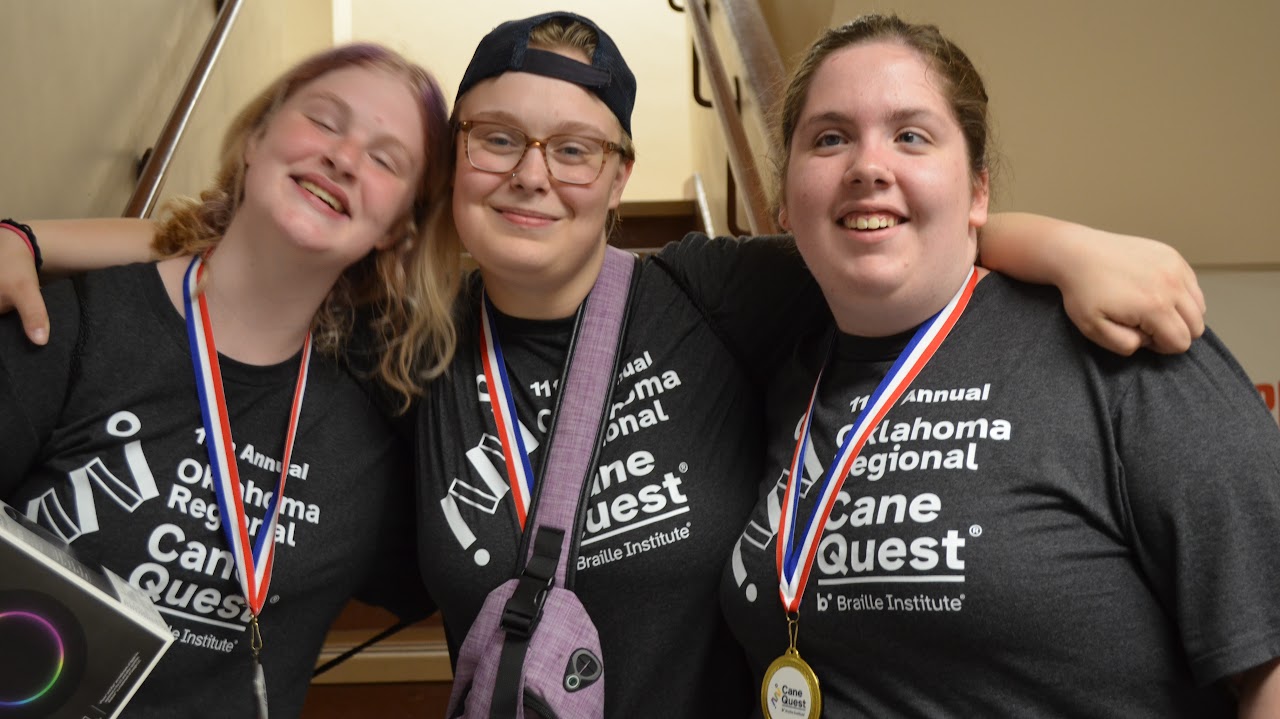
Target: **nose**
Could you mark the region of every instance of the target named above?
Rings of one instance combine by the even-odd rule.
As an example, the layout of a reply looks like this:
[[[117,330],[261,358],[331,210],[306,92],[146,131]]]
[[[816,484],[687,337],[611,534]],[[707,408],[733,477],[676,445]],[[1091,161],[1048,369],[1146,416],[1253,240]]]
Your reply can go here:
[[[549,186],[549,174],[544,149],[540,144],[531,144],[525,150],[523,155],[512,172],[511,181],[516,186],[535,191],[545,189]]]
[[[357,167],[363,152],[356,138],[349,135],[336,136],[327,149],[326,156],[327,164],[342,176],[353,176]]]
[[[893,175],[888,162],[888,150],[881,143],[861,142],[851,149],[851,157],[844,176],[846,182],[857,185],[865,185],[871,187],[882,187],[893,183]]]

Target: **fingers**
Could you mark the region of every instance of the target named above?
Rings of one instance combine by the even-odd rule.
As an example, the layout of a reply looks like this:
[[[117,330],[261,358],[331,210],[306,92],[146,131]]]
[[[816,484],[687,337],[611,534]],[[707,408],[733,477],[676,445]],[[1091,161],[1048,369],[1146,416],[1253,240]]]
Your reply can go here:
[[[1114,322],[1105,318],[1099,318],[1095,321],[1080,325],[1080,329],[1090,341],[1114,353],[1124,356],[1130,356],[1149,341],[1149,337],[1142,332],[1135,328]]]
[[[1071,318],[1089,340],[1118,355],[1129,356],[1142,347],[1165,355],[1186,352],[1194,339],[1202,334],[1204,329],[1203,316],[1190,292],[1176,296],[1161,295],[1127,299],[1123,305],[1134,310],[1133,314],[1113,315],[1097,307],[1067,304],[1066,309]]]
[[[1184,279],[1184,289],[1186,293],[1176,303],[1176,307],[1179,314],[1187,324],[1193,338],[1198,338],[1203,334],[1205,327],[1204,316],[1207,312],[1207,305],[1204,295],[1194,272],[1188,265]]]
[[[1148,315],[1136,330],[1146,338],[1143,344],[1154,351],[1165,354],[1178,354],[1188,350],[1193,339],[1203,332],[1203,322],[1198,312],[1190,316],[1183,313],[1179,308],[1186,302],[1179,302],[1178,306],[1170,306],[1161,311]],[[1199,331],[1196,330],[1191,318],[1199,322]]]
[[[48,342],[49,332],[49,319],[43,299],[38,286],[33,283],[32,285],[15,288],[13,303],[14,308],[20,315],[26,335],[35,345],[44,345]]]
[[[22,252],[12,253],[16,256],[6,258],[0,268],[0,314],[16,309],[22,321],[25,333],[31,341],[38,345],[43,345],[48,341],[49,331],[49,320],[33,262],[23,246]],[[11,247],[1,248],[11,250]]]
[[[1139,331],[1148,337],[1143,345],[1159,353],[1175,354],[1187,351],[1193,340],[1203,335],[1205,329],[1204,316],[1207,308],[1205,299],[1194,272],[1188,265],[1182,263],[1181,274],[1168,283],[1165,293],[1154,298],[1138,324]]]

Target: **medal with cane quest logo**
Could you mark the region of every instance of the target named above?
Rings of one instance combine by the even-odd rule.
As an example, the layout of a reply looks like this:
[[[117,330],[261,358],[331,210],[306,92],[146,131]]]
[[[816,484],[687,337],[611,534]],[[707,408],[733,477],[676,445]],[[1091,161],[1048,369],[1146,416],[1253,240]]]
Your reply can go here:
[[[762,687],[761,700],[764,716],[768,719],[796,718],[815,719],[821,715],[822,702],[818,678],[810,666],[800,657],[796,644],[798,633],[798,616],[788,615],[789,646],[785,653],[773,661],[765,672]]]
[[[803,457],[809,441],[813,417],[823,372],[819,372],[799,431],[780,512],[777,536],[776,566],[779,578],[779,592],[788,620],[789,647],[766,671],[761,694],[763,713],[768,719],[817,718],[821,705],[818,679],[810,666],[800,658],[797,648],[799,610],[823,529],[852,465],[871,433],[933,356],[966,308],[977,281],[976,269],[971,268],[966,280],[947,305],[919,327],[859,414],[845,440],[819,483],[812,485],[819,488],[819,495],[803,529],[799,528],[799,505],[803,483]]]
[[[260,659],[263,646],[259,617],[267,598],[275,552],[275,535],[308,375],[312,340],[309,332],[302,347],[300,364],[283,450],[281,475],[267,505],[265,517],[251,543],[241,493],[241,488],[214,337],[205,296],[197,290],[204,268],[202,257],[195,256],[184,277],[183,288],[188,334],[213,482],[224,531],[234,559],[242,590],[251,613],[249,628],[254,672],[252,681],[257,719],[268,719],[268,707],[265,677]]]

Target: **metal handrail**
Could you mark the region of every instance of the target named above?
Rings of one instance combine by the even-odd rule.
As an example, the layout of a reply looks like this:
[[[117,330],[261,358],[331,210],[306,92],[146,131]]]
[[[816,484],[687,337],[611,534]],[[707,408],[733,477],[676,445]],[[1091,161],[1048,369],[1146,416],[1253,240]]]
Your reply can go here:
[[[749,229],[752,234],[773,234],[780,230],[769,212],[764,184],[749,144],[741,117],[738,113],[734,89],[729,80],[711,32],[707,11],[699,1],[685,4],[685,9],[692,18],[694,43],[697,57],[704,66],[705,74],[710,85],[713,103],[726,143],[730,170],[742,192],[742,198]]]
[[[244,0],[221,0],[215,22],[179,98],[169,116],[154,147],[148,152],[136,186],[123,213],[124,217],[145,218],[152,212],[166,177],[166,173],[180,139],[242,4]]]

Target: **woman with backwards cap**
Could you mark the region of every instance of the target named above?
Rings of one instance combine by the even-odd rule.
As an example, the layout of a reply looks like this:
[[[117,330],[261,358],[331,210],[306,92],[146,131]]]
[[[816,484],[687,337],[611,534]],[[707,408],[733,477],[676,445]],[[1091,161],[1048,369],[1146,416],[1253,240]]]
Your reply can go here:
[[[528,455],[537,467],[577,311],[600,271],[607,235],[633,164],[630,121],[636,82],[612,39],[589,20],[569,13],[551,13],[502,24],[482,40],[461,83],[453,112],[456,131],[453,219],[463,244],[478,264],[457,307],[460,346],[449,372],[412,406],[401,427],[413,434],[418,473],[421,570],[441,611],[454,657],[488,592],[511,577],[521,531],[478,344],[483,295],[487,300]],[[723,624],[716,597],[719,572],[755,499],[762,435],[757,390],[803,326],[826,319],[822,296],[788,241],[779,237],[737,241],[693,236],[640,265],[596,479],[589,496],[575,587],[600,632],[605,664],[608,716],[739,716],[748,710],[753,692],[743,656]],[[1122,273],[1138,273],[1147,288],[1172,275],[1181,286],[1185,264],[1161,245],[1128,244],[1079,270],[1068,266],[1099,249],[1075,235],[1044,254],[991,235],[985,260],[1016,259],[1030,275],[1072,281],[1092,273],[1095,295],[1123,291]],[[1188,272],[1188,288],[1166,293],[1158,309],[1119,295],[1108,303],[1135,326],[1142,321],[1165,347],[1178,350],[1200,331],[1199,293]],[[1133,351],[1137,332],[1112,346]],[[1122,267],[1102,289],[1097,274]],[[1009,224],[1034,223],[1038,243],[1040,218],[1017,218]]]

